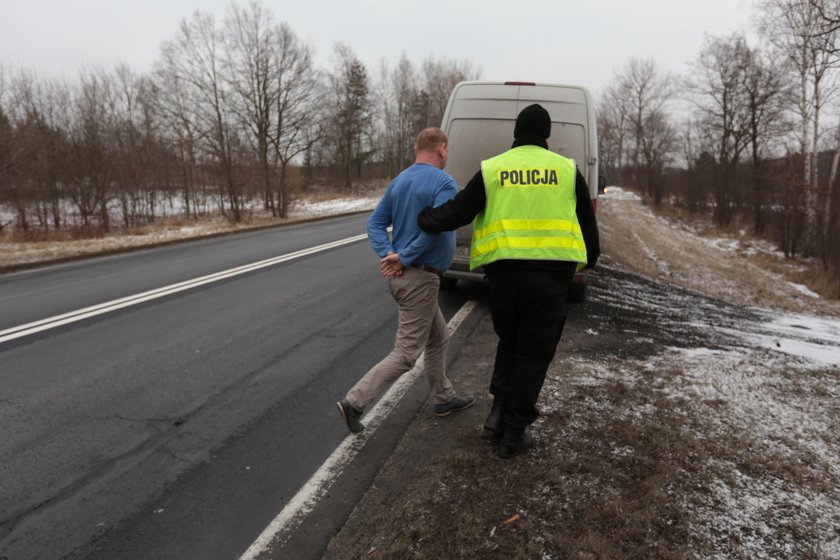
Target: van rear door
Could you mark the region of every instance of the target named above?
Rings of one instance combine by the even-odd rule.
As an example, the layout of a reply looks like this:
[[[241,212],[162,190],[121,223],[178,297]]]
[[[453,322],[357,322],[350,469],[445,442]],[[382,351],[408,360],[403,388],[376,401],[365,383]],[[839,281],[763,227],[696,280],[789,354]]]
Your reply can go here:
[[[594,110],[588,92],[583,87],[546,84],[516,84],[497,82],[461,82],[455,86],[449,100],[441,127],[448,136],[448,160],[445,171],[452,175],[462,188],[480,168],[481,161],[506,151],[512,146],[515,120],[520,111],[530,104],[538,103],[548,110],[552,120],[552,131],[548,143],[549,149],[574,160],[586,179],[593,200],[597,199],[597,145]],[[464,278],[481,279],[483,274],[469,272],[469,249],[472,233],[472,225],[457,230],[458,243],[455,260],[446,275],[450,278]]]

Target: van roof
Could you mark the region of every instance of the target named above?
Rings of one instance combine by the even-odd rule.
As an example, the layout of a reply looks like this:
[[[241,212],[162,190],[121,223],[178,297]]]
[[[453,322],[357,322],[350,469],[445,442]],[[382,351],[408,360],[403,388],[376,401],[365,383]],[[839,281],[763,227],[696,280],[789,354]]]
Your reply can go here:
[[[557,112],[563,115],[562,122],[588,123],[588,109],[591,105],[589,93],[583,86],[544,83],[496,82],[468,82],[458,83],[453,90],[447,112],[453,114],[457,114],[459,118],[490,118],[515,119],[521,109],[533,103],[539,103],[547,108],[554,118],[552,106],[563,105],[563,110]],[[499,101],[508,101],[511,103],[499,103]]]

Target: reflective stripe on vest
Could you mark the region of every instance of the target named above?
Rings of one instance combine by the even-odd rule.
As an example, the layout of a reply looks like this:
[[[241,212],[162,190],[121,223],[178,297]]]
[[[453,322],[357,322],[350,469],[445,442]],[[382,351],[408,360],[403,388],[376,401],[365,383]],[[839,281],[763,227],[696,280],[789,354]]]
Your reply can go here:
[[[576,170],[574,161],[537,146],[520,146],[493,158],[483,161],[481,165],[487,200],[484,211],[477,216],[474,227],[470,258],[470,268],[474,270],[486,264],[502,259],[557,260],[587,263],[586,248],[576,214],[575,178]]]

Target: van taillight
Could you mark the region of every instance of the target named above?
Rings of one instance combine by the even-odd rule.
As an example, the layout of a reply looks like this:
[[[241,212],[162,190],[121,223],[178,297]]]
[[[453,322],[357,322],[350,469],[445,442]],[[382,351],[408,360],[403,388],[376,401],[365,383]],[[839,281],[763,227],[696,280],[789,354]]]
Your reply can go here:
[[[534,82],[527,82],[511,81],[507,81],[503,84],[506,85],[521,85],[534,86],[537,84]]]
[[[596,198],[592,200],[593,211],[597,212],[597,198]]]

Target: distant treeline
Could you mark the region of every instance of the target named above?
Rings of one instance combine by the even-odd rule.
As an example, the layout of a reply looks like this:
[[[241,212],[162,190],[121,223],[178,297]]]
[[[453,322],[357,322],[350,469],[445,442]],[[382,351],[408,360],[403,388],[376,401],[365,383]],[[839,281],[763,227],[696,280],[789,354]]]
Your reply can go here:
[[[0,228],[21,232],[87,228],[103,231],[146,223],[157,216],[160,200],[177,198],[182,212],[189,217],[212,210],[238,222],[245,204],[257,202],[275,216],[287,214],[290,188],[315,181],[329,181],[350,191],[359,178],[391,177],[413,160],[412,143],[420,128],[439,125],[451,89],[459,81],[481,77],[471,61],[428,58],[417,66],[402,55],[394,65],[383,60],[374,73],[344,44],[336,44],[330,68],[316,68],[311,47],[263,4],[250,2],[245,8],[232,4],[222,22],[200,12],[183,21],[174,37],[163,46],[152,72],[141,76],[125,66],[82,72],[74,82],[46,80],[24,70],[0,70],[0,206],[12,210],[0,216]],[[628,60],[598,99],[599,154],[601,169],[612,183],[635,187],[652,205],[670,204],[724,228],[744,228],[774,240],[785,254],[810,256],[821,262],[835,286],[840,284],[840,191],[837,187],[840,156],[840,48],[840,0],[761,0],[754,6],[759,43],[752,46],[743,34],[708,36],[684,77],[662,72],[654,60]]]
[[[771,238],[787,256],[800,255],[817,258],[828,274],[835,295],[840,297],[840,191],[837,186],[840,155],[840,0],[761,0],[755,7],[759,44],[752,46],[742,33],[718,37],[708,35],[685,77],[662,72],[653,60],[631,59],[617,74],[600,99],[598,119],[601,166],[611,182],[636,187],[652,205],[672,204],[697,217],[709,217],[718,227],[747,229],[754,234]]]
[[[257,200],[276,217],[287,214],[290,188],[305,181],[329,180],[349,190],[364,173],[390,177],[413,160],[413,140],[424,126],[439,125],[452,87],[460,80],[479,78],[479,72],[469,61],[428,58],[416,66],[403,55],[392,65],[383,60],[374,77],[348,46],[335,45],[332,68],[316,68],[311,47],[286,24],[278,22],[265,4],[251,3],[244,7],[232,5],[221,22],[199,12],[181,23],[175,36],[163,46],[153,70],[144,76],[125,66],[81,72],[76,82],[45,80],[25,70],[0,70],[0,203],[15,216],[0,222],[0,227],[26,232],[82,227],[107,232],[115,226],[132,227],[155,219],[162,196],[177,197],[184,214],[192,216],[211,208],[237,222],[242,219],[243,204]]]

